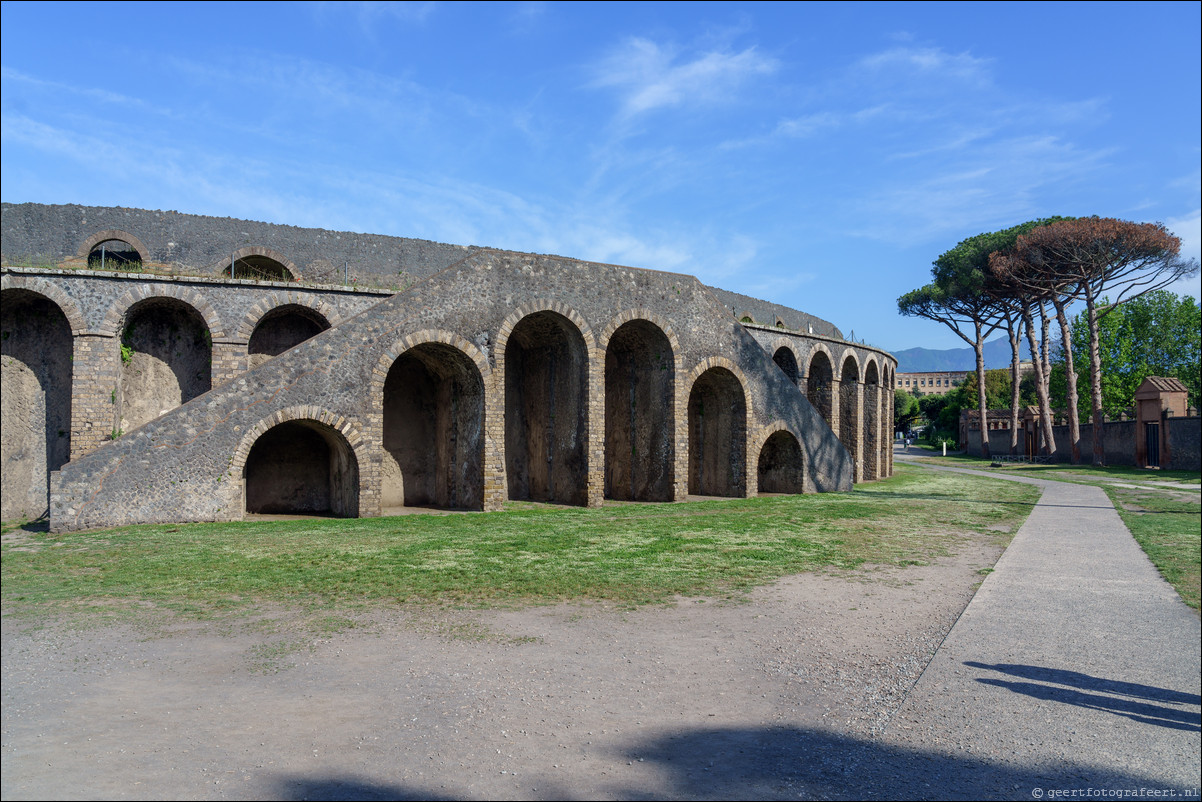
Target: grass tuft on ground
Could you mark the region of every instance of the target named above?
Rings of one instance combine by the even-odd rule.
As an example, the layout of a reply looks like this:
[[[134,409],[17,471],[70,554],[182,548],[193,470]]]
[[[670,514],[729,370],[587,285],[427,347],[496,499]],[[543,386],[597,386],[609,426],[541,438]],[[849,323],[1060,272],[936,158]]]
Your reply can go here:
[[[593,598],[632,605],[668,602],[678,595],[731,596],[785,575],[808,571],[857,568],[867,563],[900,566],[926,563],[955,551],[970,533],[1008,540],[1029,513],[1039,494],[1029,486],[899,466],[895,477],[841,493],[663,504],[611,504],[599,509],[515,505],[503,512],[368,519],[317,519],[132,527],[58,535],[15,528],[4,535],[2,598],[6,613],[64,610],[90,606],[138,608],[147,604],[190,614],[204,615],[262,602],[332,608],[404,603],[501,606]]]

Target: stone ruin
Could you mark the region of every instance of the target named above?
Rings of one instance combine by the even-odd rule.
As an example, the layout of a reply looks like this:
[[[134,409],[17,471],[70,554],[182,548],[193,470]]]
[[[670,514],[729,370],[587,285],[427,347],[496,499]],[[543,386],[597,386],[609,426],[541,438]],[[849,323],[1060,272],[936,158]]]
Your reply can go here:
[[[52,532],[137,523],[241,520],[249,514],[385,515],[404,506],[493,511],[510,499],[597,507],[606,499],[651,502],[840,490],[891,474],[892,395],[897,361],[878,349],[845,340],[834,325],[803,312],[709,287],[687,275],[485,248],[134,209],[4,204],[0,297],[3,338],[3,520],[48,516]]]

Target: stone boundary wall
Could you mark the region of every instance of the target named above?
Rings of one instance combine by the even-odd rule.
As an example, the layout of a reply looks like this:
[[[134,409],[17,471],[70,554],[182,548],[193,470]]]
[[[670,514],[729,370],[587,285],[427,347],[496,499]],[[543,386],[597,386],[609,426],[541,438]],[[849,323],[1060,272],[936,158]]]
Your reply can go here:
[[[1193,471],[1202,470],[1202,418],[1195,416],[1165,418],[1164,423],[1167,427],[1170,461],[1160,467],[1169,469]],[[1136,466],[1136,439],[1139,434],[1137,420],[1104,421],[1103,436],[1106,464],[1118,466]],[[1068,425],[1054,425],[1053,432],[1057,449],[1055,457],[1059,462],[1070,462],[1071,448]],[[990,450],[992,455],[1008,455],[1010,451],[1010,429],[990,429]],[[1092,443],[1093,431],[1091,423],[1080,423],[1082,460],[1087,464],[1092,461]],[[966,453],[973,456],[980,456],[980,442],[979,429],[970,429],[967,436]],[[1023,446],[1023,435],[1020,428],[1020,450]]]
[[[426,342],[436,342],[471,360],[482,373],[484,509],[495,509],[507,497],[506,452],[506,334],[524,316],[546,310],[581,334],[588,357],[582,433],[586,504],[600,504],[603,495],[605,350],[600,340],[624,321],[638,318],[671,331],[671,363],[678,365],[671,399],[676,465],[684,465],[691,386],[708,368],[730,371],[741,384],[747,400],[742,477],[736,483],[742,496],[757,493],[757,461],[768,435],[784,430],[795,436],[801,448],[804,491],[850,490],[856,472],[853,458],[795,384],[779,369],[752,333],[737,323],[703,284],[688,276],[508,252],[480,250],[443,272],[322,333],[66,465],[51,479],[51,528],[57,531],[140,522],[238,520],[244,516],[241,464],[252,445],[248,439],[287,411],[290,420],[304,418],[346,437],[358,463],[356,496],[359,516],[380,515],[383,417],[377,391],[395,355]],[[675,497],[688,487],[677,470]],[[892,362],[881,373],[883,380],[896,366]],[[881,463],[878,475],[888,475],[888,463]]]

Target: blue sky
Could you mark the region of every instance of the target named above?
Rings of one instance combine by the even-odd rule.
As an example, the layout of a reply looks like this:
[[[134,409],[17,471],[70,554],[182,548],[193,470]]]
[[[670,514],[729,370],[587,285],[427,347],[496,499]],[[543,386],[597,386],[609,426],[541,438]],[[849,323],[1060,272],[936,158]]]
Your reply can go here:
[[[1185,254],[1199,257],[1202,164],[1200,3],[1141,4],[437,3],[105,4],[3,3],[0,192],[4,201],[132,206],[500,247],[690,273],[706,282],[809,311],[882,348],[957,347],[963,343],[939,324],[897,317],[896,297],[927,282],[932,259],[967,236],[1047,215],[1098,215],[1164,223],[1183,239]],[[1198,279],[1176,289],[1199,295]]]

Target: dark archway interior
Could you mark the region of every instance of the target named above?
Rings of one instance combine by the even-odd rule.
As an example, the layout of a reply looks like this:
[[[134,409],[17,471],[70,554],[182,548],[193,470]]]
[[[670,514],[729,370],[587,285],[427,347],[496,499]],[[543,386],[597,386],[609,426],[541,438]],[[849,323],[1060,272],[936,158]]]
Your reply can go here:
[[[671,345],[661,329],[650,321],[636,320],[622,325],[613,335],[607,347],[605,368],[606,408],[606,452],[605,497],[619,500],[671,501],[673,497],[674,471],[674,388],[675,372]]]
[[[359,481],[357,460],[349,444],[341,433],[326,425],[310,420],[295,420],[276,425],[258,438],[248,455],[244,470],[246,512],[266,514],[323,514],[341,517],[357,517],[359,504]]]
[[[290,281],[294,279],[293,275],[284,264],[267,256],[255,255],[250,255],[235,260],[233,265],[234,273],[233,278],[240,279],[275,281]],[[231,275],[230,265],[227,264],[223,271],[223,275],[227,276]]]
[[[142,256],[131,244],[121,240],[108,240],[95,245],[90,251],[88,257],[88,268],[93,269],[98,269],[118,271],[142,268]]]
[[[587,388],[587,354],[583,337],[572,322],[558,313],[543,311],[524,317],[513,330],[505,349],[505,398],[506,462],[509,498],[583,505],[587,503],[587,445],[586,410]]]
[[[699,495],[742,497],[745,493],[746,429],[746,406],[742,386],[734,374],[723,368],[711,368],[700,376],[691,389],[688,408],[689,448],[689,493]]]
[[[879,434],[881,415],[880,402],[881,396],[876,363],[869,363],[865,375],[864,398],[864,461],[863,472],[864,478],[870,480],[879,478],[880,452],[881,444]]]
[[[800,380],[800,370],[795,356],[792,350],[783,346],[778,348],[773,356],[773,361],[789,378],[794,385],[798,385]]]
[[[781,430],[774,433],[768,438],[761,450],[758,461],[758,488],[761,493],[774,493],[799,494],[803,492],[803,454],[798,440],[791,432]]]
[[[262,317],[257,324],[248,343],[249,364],[251,368],[256,367],[269,359],[290,349],[330,327],[329,322],[319,313],[304,306],[292,304],[273,309]]]
[[[211,389],[211,336],[205,321],[193,307],[172,298],[152,298],[135,305],[127,313],[120,344],[122,365],[117,428],[127,432],[196,397]]]
[[[0,439],[3,443],[0,458],[0,479],[2,483],[0,520],[43,518],[48,514],[49,476],[69,460],[71,418],[73,341],[71,327],[58,305],[40,294],[18,289],[9,289],[0,294]]]
[[[431,506],[455,509],[483,510],[483,447],[484,403],[483,380],[475,363],[461,351],[448,345],[426,343],[406,351],[392,364],[385,382],[383,404],[383,441],[385,456],[382,468],[382,507]]]
[[[807,374],[807,398],[830,427],[833,420],[833,369],[830,361],[824,352],[818,351],[812,357]]]
[[[860,427],[859,422],[859,413],[857,408],[858,370],[854,360],[848,357],[843,364],[840,386],[840,426],[839,439],[852,456],[856,458]]]

